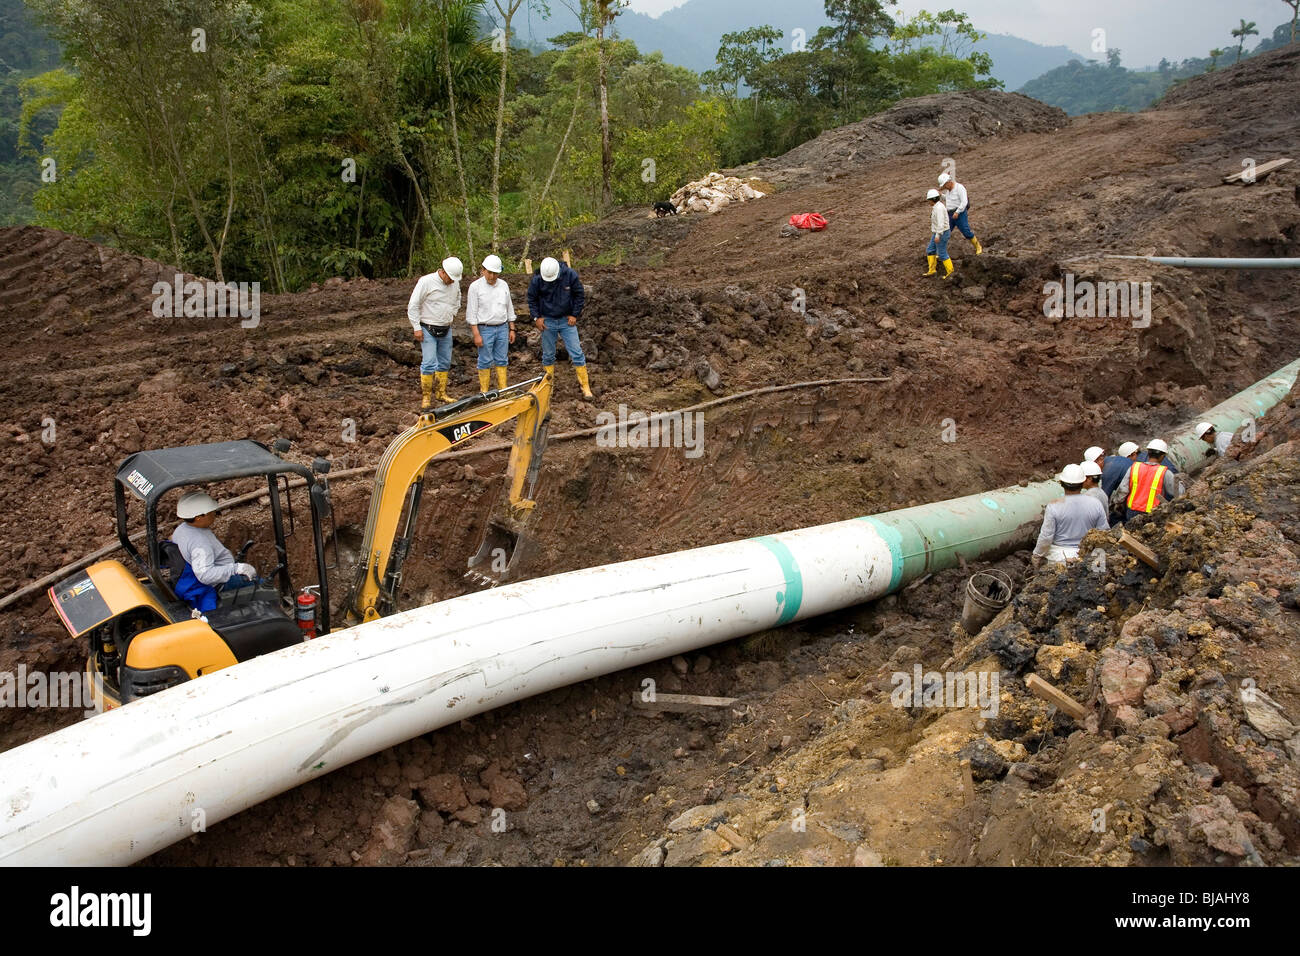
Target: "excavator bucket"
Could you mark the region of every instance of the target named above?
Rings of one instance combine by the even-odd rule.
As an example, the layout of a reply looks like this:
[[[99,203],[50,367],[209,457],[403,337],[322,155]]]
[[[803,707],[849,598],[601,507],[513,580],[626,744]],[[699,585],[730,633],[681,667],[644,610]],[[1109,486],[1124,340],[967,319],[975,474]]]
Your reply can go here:
[[[535,543],[525,532],[533,512],[535,487],[547,441],[549,420],[545,420],[531,438],[531,448],[526,459],[529,463],[523,482],[523,496],[517,505],[511,506],[507,492],[516,476],[507,472],[505,485],[486,525],[482,541],[476,553],[469,558],[465,579],[479,586],[492,587],[511,579],[513,573],[535,549]]]

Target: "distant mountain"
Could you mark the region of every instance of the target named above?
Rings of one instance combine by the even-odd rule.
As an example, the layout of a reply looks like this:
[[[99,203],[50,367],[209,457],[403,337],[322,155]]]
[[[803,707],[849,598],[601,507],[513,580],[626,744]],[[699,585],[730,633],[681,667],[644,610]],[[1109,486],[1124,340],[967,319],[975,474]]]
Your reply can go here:
[[[782,30],[787,46],[793,42],[793,30],[802,28],[805,38],[811,38],[821,26],[827,25],[823,0],[690,0],[656,18],[626,10],[614,21],[619,35],[633,41],[642,52],[660,51],[668,62],[700,72],[713,68],[722,34],[768,24]],[[994,58],[993,74],[1009,90],[1081,56],[1063,46],[1047,47],[1009,35],[990,35],[977,46]],[[554,4],[552,19],[545,21],[535,17],[516,29],[528,45],[541,45],[551,36],[576,28],[576,18],[562,6]]]

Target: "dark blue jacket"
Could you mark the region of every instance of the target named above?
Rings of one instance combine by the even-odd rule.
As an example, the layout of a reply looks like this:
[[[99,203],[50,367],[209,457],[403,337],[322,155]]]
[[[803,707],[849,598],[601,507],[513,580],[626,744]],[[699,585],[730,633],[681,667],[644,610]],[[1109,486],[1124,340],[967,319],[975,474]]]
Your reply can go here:
[[[571,316],[580,317],[585,301],[584,289],[577,272],[561,262],[558,278],[550,282],[544,281],[539,273],[532,277],[527,292],[530,315],[533,319],[540,317],[554,318]]]
[[[1100,486],[1108,498],[1114,493],[1131,467],[1133,463],[1129,458],[1111,454],[1104,459],[1102,467],[1102,474],[1100,480]]]

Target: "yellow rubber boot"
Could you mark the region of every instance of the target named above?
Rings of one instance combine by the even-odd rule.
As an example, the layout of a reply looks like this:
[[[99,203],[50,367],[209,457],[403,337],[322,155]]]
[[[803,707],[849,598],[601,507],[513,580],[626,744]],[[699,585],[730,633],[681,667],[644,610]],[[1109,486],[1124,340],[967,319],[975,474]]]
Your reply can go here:
[[[478,376],[480,388],[480,392],[486,393],[490,388],[491,369],[479,369]]]
[[[928,266],[928,271],[923,275],[933,275],[937,274],[936,268],[937,256],[933,255],[927,256]]]
[[[976,253],[978,255],[982,254],[983,250],[982,246],[980,242],[977,237],[972,237],[972,243]]]
[[[548,365],[543,367],[545,375],[553,380],[554,376],[554,365]]]
[[[575,372],[583,393],[584,397],[589,399],[594,397],[590,387],[588,372],[586,365],[575,367]]]
[[[447,392],[448,377],[449,373],[445,371],[440,371],[435,373],[435,392],[434,397],[441,402],[448,403],[454,399]]]
[[[497,387],[498,389],[502,389],[506,388],[507,382],[507,368],[503,366],[499,366],[495,368]]]
[[[950,278],[954,271],[954,267],[951,259],[943,259],[944,271],[943,279],[947,279]]]
[[[421,409],[427,409],[431,407],[433,394],[434,382],[434,376],[430,374],[421,374],[420,379],[422,400],[421,401]]]

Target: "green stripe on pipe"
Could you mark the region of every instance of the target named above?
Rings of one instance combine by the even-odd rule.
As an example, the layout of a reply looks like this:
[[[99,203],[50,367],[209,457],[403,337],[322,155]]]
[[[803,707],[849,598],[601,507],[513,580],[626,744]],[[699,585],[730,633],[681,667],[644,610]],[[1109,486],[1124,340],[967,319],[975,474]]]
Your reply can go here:
[[[803,596],[803,585],[802,574],[792,553],[786,545],[775,536],[761,536],[753,540],[767,548],[777,559],[781,566],[785,579],[785,591],[777,594],[777,599],[780,606],[780,614],[775,626],[783,625],[792,621],[799,611]]]
[[[901,582],[904,564],[903,542],[901,533],[895,528],[871,516],[865,516],[859,519],[868,522],[886,543],[889,549],[891,558],[890,579],[888,593],[894,592]]]

